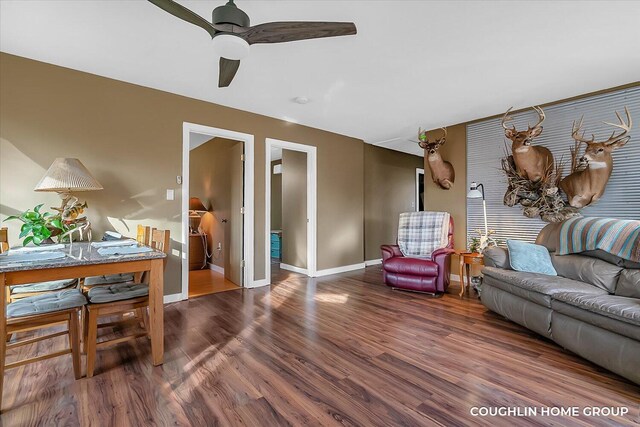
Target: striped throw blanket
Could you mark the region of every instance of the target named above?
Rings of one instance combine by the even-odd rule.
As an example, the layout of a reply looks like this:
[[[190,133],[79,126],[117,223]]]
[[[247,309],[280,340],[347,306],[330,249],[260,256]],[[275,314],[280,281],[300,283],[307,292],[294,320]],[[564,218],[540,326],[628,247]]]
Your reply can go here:
[[[400,250],[404,256],[409,257],[430,258],[432,253],[436,250],[447,246],[449,229],[450,214],[446,212],[408,212],[400,214],[398,234],[398,245]]]
[[[623,220],[607,218],[585,217],[574,217],[565,221],[560,228],[558,254],[563,255],[599,249],[624,259],[640,263],[640,220]]]

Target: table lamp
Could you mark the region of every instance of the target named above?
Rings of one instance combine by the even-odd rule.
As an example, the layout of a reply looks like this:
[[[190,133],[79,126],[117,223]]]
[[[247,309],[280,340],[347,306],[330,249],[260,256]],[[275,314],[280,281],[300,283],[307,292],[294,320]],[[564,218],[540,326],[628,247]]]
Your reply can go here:
[[[189,200],[189,213],[190,231],[193,233],[198,228],[193,226],[193,219],[196,218],[200,219],[202,215],[208,211],[200,199],[196,197],[191,197]]]
[[[60,208],[52,208],[58,211],[62,220],[71,227],[68,233],[72,233],[75,229],[79,232],[82,239],[82,234],[85,230],[90,239],[90,224],[85,217],[77,218],[83,211],[87,207],[86,203],[81,204],[76,197],[72,196],[71,192],[101,190],[104,188],[77,158],[56,158],[34,189],[34,191],[51,192],[57,192],[62,200]]]

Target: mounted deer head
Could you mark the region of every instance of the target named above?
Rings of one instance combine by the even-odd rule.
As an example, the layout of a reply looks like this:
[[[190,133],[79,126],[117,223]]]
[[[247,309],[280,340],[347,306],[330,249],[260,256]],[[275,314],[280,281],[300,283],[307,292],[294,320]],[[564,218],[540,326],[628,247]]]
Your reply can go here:
[[[565,193],[571,206],[577,208],[581,208],[596,202],[604,194],[606,186],[613,170],[613,163],[612,152],[628,143],[630,139],[628,133],[632,125],[632,120],[628,110],[625,106],[627,123],[625,123],[620,114],[615,111],[619,124],[604,122],[606,124],[622,130],[617,135],[615,130],[606,141],[595,141],[594,135],[589,139],[584,139],[584,132],[581,132],[583,117],[578,123],[573,122],[572,137],[575,141],[576,146],[573,151],[572,173],[563,179],[559,186]],[[586,144],[584,155],[578,159],[577,151],[579,144]],[[587,166],[583,169],[578,169],[582,166]]]
[[[426,133],[419,129],[419,146],[425,150],[427,161],[433,182],[437,184],[441,188],[447,190],[452,187],[455,179],[455,172],[451,163],[444,160],[438,152],[439,148],[446,143],[447,132],[446,128],[442,128],[443,132],[443,136],[432,142],[426,137]]]
[[[538,122],[533,127],[528,126],[527,130],[518,131],[515,126],[507,127],[506,123],[513,119],[509,114],[512,107],[507,110],[500,123],[504,129],[506,137],[512,141],[512,152],[517,174],[533,182],[539,181],[550,174],[553,169],[554,161],[552,153],[546,147],[538,146],[532,146],[533,139],[541,134],[543,129],[541,125],[545,119],[544,111],[539,107],[532,107],[538,114],[539,118]]]

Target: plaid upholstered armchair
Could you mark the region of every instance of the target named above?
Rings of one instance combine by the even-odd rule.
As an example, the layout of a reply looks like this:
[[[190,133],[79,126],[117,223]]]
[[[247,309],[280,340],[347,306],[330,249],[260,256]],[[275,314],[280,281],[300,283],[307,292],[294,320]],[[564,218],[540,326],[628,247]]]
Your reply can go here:
[[[450,255],[455,252],[453,236],[454,228],[453,220],[448,213],[438,212],[411,212],[401,214],[398,233],[398,245],[382,245],[383,271],[384,283],[393,288],[436,294],[444,293],[448,287],[450,279]]]

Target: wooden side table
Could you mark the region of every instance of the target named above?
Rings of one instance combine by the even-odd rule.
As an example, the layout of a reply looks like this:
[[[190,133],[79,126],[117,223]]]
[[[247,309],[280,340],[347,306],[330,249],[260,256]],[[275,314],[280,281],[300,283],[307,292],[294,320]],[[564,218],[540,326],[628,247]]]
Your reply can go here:
[[[482,254],[478,253],[461,252],[457,252],[460,260],[459,275],[460,276],[461,290],[459,296],[462,298],[464,295],[466,286],[471,287],[470,268],[471,265],[484,265],[484,258]],[[466,271],[467,279],[465,284],[464,273],[465,269]]]

